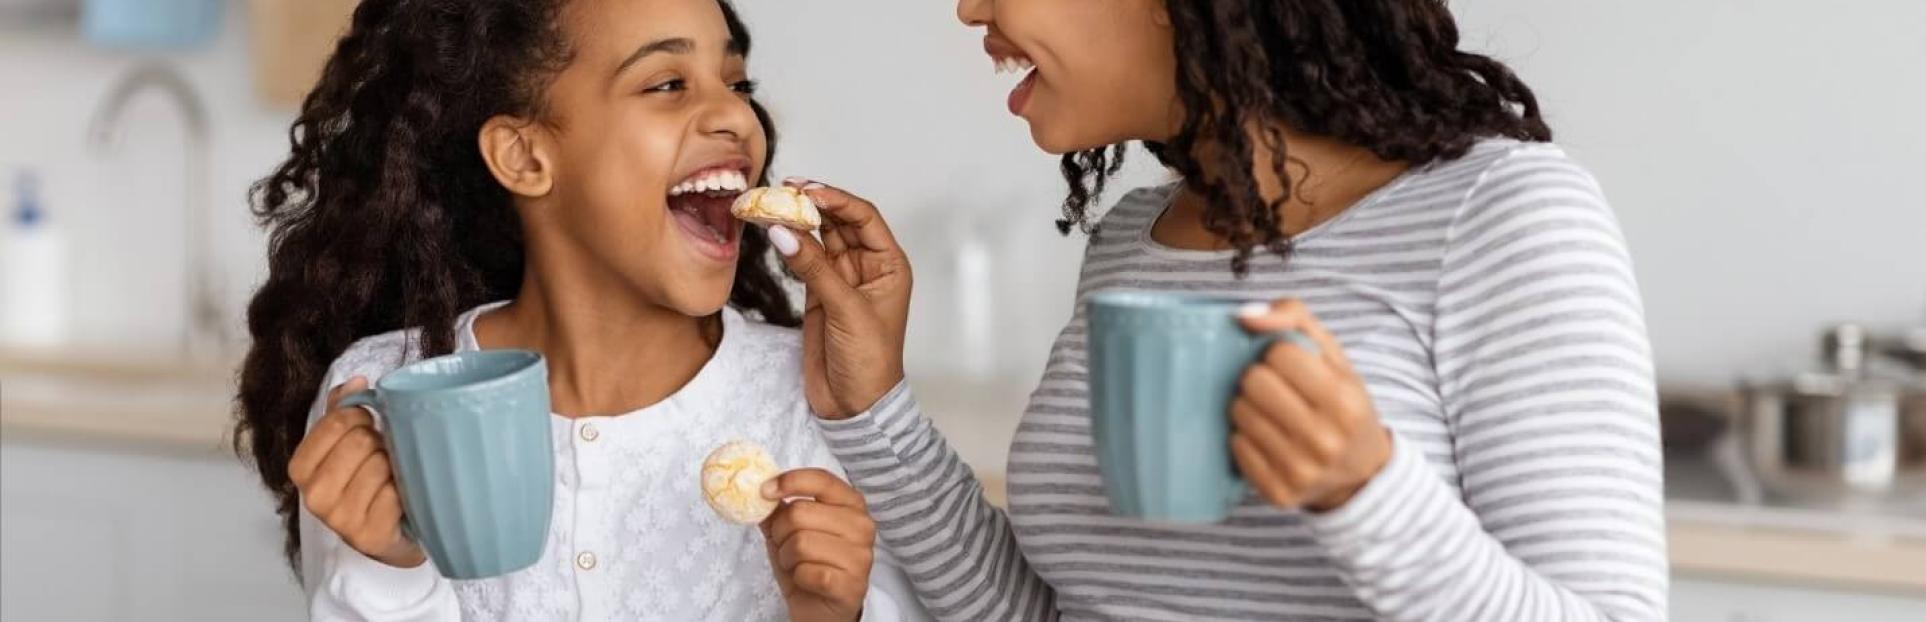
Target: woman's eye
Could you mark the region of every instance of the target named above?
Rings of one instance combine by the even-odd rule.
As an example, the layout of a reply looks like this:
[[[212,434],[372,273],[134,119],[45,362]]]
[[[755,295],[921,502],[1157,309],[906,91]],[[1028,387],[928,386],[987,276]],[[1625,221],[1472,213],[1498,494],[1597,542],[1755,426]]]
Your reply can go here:
[[[664,92],[674,92],[684,90],[686,85],[683,80],[677,79],[663,82],[645,89],[645,92],[655,93]]]
[[[732,89],[739,93],[747,95],[751,95],[755,94],[759,87],[759,83],[753,80],[743,80],[735,82],[731,85]]]

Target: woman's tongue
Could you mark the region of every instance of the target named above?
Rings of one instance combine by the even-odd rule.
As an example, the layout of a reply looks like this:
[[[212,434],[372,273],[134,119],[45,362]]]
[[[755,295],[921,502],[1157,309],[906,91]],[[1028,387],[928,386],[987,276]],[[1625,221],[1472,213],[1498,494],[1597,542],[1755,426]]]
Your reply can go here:
[[[668,198],[670,211],[678,226],[687,234],[700,241],[726,247],[734,242],[739,228],[738,223],[730,213],[729,208],[733,200],[729,197],[710,196],[703,193],[693,193]]]

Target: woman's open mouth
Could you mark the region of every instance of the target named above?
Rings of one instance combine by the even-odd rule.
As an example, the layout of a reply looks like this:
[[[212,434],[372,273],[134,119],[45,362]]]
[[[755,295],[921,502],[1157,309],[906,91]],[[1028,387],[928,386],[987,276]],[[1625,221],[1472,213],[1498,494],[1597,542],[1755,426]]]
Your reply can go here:
[[[733,259],[737,256],[742,223],[731,215],[730,208],[736,198],[748,189],[746,172],[738,168],[720,167],[701,170],[689,176],[668,191],[667,206],[678,227],[701,253],[712,258],[725,261]]]
[[[993,61],[998,74],[1011,73],[1019,73],[1025,75],[1008,97],[1007,106],[1012,115],[1021,116],[1025,110],[1039,78],[1039,73],[1034,62],[1017,46],[997,36],[993,35],[985,37],[985,50]]]

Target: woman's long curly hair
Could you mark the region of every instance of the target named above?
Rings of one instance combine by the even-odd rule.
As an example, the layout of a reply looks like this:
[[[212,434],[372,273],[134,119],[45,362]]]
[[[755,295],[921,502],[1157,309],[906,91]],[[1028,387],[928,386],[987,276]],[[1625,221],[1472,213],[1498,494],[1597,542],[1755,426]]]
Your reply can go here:
[[[1506,65],[1486,56],[1459,50],[1457,23],[1442,0],[1166,0],[1178,66],[1175,85],[1185,116],[1178,134],[1164,142],[1145,142],[1147,150],[1182,177],[1185,188],[1208,201],[1203,225],[1236,248],[1232,269],[1243,274],[1255,247],[1287,255],[1289,239],[1280,231],[1280,208],[1295,188],[1285,170],[1290,159],[1281,128],[1329,137],[1370,150],[1379,158],[1403,161],[1415,167],[1463,156],[1478,140],[1492,136],[1543,142],[1552,139],[1533,92]],[[1122,163],[1127,146],[1119,145],[1064,155],[1060,168],[1070,187],[1058,228],[1093,230],[1088,211]],[[1272,153],[1272,172],[1284,181],[1284,195],[1266,204],[1253,177],[1253,153],[1260,148]]]
[[[250,191],[254,213],[270,233],[268,278],[248,306],[247,321],[253,343],[241,371],[235,449],[251,459],[275,500],[286,531],[285,554],[299,572],[298,492],[286,472],[330,363],[358,339],[411,326],[422,328],[420,350],[427,357],[453,350],[456,317],[474,306],[515,296],[523,276],[525,250],[521,227],[509,194],[486,169],[476,138],[485,121],[497,115],[541,116],[547,84],[572,58],[557,21],[564,0],[364,0],[292,126],[290,157]],[[774,324],[795,326],[799,320],[767,257],[768,241],[753,226],[742,233],[742,257],[729,303]],[[747,54],[750,37],[730,4],[719,0],[731,34]],[[776,134],[765,109],[752,103],[769,137],[772,159]]]

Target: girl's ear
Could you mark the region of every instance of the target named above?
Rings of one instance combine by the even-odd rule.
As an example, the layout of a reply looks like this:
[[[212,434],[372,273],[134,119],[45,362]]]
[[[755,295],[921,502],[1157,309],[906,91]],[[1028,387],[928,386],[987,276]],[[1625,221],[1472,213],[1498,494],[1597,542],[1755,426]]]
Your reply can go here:
[[[1171,27],[1172,23],[1169,12],[1168,5],[1166,2],[1157,2],[1152,8],[1152,19],[1154,24],[1161,27],[1167,28]]]
[[[480,151],[494,178],[512,194],[523,197],[536,198],[546,196],[552,189],[554,182],[553,160],[547,134],[538,123],[503,115],[490,118],[480,130],[478,138]]]

